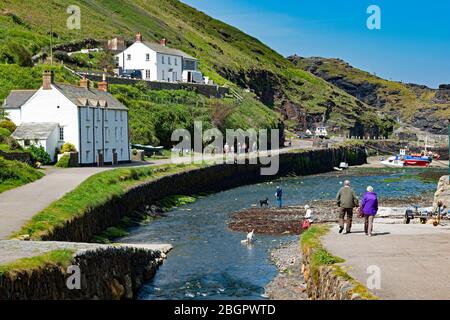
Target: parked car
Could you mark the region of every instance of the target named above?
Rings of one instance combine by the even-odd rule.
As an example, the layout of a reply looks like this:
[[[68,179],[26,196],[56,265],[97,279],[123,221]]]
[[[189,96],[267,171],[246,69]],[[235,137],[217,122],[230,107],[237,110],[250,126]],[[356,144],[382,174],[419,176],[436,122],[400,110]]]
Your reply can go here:
[[[326,128],[324,127],[317,127],[315,131],[315,135],[319,137],[324,138],[328,136],[328,133]]]
[[[142,79],[142,72],[139,70],[124,70],[121,76],[125,78],[132,79]]]

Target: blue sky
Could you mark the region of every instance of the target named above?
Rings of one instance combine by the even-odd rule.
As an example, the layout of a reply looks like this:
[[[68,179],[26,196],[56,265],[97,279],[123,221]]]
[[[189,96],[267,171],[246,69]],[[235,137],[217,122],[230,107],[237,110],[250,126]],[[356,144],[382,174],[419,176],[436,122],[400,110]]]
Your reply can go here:
[[[431,0],[427,1],[409,0],[287,0],[280,1],[258,0],[181,0],[184,2],[257,38],[285,56],[296,53],[302,56],[316,56],[341,58],[353,65],[387,79],[424,84],[434,88],[443,83],[450,83],[450,0]],[[369,30],[365,24],[369,16],[366,12],[369,5],[378,5],[381,10],[381,30]]]

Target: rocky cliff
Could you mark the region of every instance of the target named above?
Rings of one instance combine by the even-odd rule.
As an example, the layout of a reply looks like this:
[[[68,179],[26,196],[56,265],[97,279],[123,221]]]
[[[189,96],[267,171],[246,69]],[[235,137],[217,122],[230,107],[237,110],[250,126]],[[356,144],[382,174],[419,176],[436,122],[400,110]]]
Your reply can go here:
[[[427,86],[390,81],[380,78],[375,75],[353,67],[341,59],[329,59],[317,57],[305,58],[297,56],[290,56],[289,60],[300,69],[310,72],[345,91],[359,100],[407,124],[427,132],[444,135],[448,134],[447,120],[450,116],[450,90],[448,85],[441,85],[438,90],[429,88]]]

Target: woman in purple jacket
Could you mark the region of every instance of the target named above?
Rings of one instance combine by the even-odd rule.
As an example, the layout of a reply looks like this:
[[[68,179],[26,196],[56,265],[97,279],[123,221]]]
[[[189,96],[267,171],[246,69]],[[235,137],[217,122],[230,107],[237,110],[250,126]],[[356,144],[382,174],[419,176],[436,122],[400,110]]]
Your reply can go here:
[[[363,196],[361,203],[360,209],[365,219],[365,231],[366,235],[372,236],[374,218],[377,213],[378,209],[378,204],[377,195],[374,190],[372,186],[367,187],[367,192]]]

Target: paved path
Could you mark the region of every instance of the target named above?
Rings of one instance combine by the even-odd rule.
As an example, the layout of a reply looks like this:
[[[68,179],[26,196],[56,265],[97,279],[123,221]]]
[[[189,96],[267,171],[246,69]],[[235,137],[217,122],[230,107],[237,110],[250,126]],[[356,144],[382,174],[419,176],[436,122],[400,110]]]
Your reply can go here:
[[[44,209],[53,202],[72,190],[90,176],[99,172],[109,170],[105,168],[72,168],[66,169],[48,168],[44,177],[34,182],[5,192],[0,194],[0,239],[6,238],[16,231],[37,213]]]
[[[352,234],[348,235],[337,234],[337,227],[333,228],[331,232],[322,239],[324,245],[331,253],[346,260],[343,265],[349,267],[348,272],[352,276],[366,286],[368,275],[367,270],[368,266],[379,266],[381,273],[381,285],[379,290],[371,290],[382,299],[450,299],[450,226],[436,227],[431,225],[409,224],[376,224],[373,229],[377,235],[372,237],[365,236],[362,225],[355,225]]]

